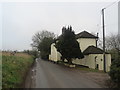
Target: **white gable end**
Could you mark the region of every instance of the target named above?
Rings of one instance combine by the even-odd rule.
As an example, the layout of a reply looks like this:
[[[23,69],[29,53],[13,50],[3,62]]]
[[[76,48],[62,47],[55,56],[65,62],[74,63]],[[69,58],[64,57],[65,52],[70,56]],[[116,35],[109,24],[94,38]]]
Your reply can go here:
[[[81,50],[82,52],[87,48],[90,46],[96,46],[96,39],[92,38],[81,38],[77,39],[78,42]]]

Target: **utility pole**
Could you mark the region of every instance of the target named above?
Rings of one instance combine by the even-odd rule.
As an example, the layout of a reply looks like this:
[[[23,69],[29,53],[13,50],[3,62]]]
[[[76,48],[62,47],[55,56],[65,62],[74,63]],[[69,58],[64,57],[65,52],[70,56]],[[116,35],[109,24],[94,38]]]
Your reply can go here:
[[[104,72],[106,72],[106,63],[105,50],[105,29],[104,16],[104,12],[105,8],[103,8],[102,11],[102,18],[103,30],[103,57],[104,61],[103,59],[104,65]]]

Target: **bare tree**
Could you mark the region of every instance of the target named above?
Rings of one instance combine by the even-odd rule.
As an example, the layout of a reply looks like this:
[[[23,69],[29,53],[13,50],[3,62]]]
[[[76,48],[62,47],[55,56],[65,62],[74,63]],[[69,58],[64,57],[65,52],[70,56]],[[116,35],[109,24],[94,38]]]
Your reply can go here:
[[[34,48],[38,48],[38,47],[40,43],[45,37],[49,38],[50,37],[54,38],[55,36],[55,34],[48,31],[39,31],[41,32],[37,32],[32,38],[33,43],[30,45]]]
[[[107,42],[108,46],[111,50],[111,54],[113,59],[113,61],[111,65],[109,75],[110,75],[111,79],[114,83],[114,87],[112,88],[119,88],[120,90],[120,36],[118,35],[112,35],[112,36],[108,38]]]
[[[35,50],[40,52],[40,55],[42,59],[48,59],[49,57],[51,44],[54,42],[55,34],[51,32],[47,31],[40,31],[42,32],[38,32],[34,35],[32,39],[33,43],[31,44],[33,49],[35,49]]]
[[[106,47],[108,50],[111,49],[115,49],[119,51],[120,51],[120,36],[118,35],[112,35],[106,38]]]
[[[112,55],[113,60],[114,59],[118,59],[116,60],[120,59],[120,36],[118,35],[112,35],[106,38],[106,49],[110,51]]]
[[[100,39],[98,39],[97,44],[98,47],[102,49],[103,49],[103,41]]]

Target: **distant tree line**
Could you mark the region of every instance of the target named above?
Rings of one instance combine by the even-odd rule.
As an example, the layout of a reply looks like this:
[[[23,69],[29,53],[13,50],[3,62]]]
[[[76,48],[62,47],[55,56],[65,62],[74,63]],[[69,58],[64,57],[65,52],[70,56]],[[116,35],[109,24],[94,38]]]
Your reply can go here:
[[[35,60],[38,56],[39,58],[39,52],[38,51],[33,49],[34,50],[24,50],[23,53],[27,53],[27,54],[35,56],[34,57]]]
[[[41,58],[46,60],[49,59],[50,49],[51,49],[51,45],[54,41],[55,37],[55,34],[51,32],[47,31],[43,31],[39,32],[35,33],[35,34],[32,39],[33,43],[31,45],[34,49],[40,53],[40,56]]]

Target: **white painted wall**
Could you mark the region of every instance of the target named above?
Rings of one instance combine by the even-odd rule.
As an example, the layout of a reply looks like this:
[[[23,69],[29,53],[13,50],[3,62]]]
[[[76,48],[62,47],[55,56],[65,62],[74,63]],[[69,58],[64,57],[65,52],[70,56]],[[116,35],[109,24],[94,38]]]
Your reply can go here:
[[[54,43],[52,44],[51,45],[51,54],[49,56],[49,60],[55,61],[56,62],[60,60],[61,59],[61,55],[57,50],[54,45],[56,44]]]
[[[99,67],[98,69],[101,70],[105,69],[103,67],[103,54],[90,54],[88,55],[84,55],[86,56],[82,59],[74,59],[73,62],[75,64],[87,66],[90,68],[95,69],[95,68],[98,63]],[[87,48],[92,45],[95,46],[96,46],[96,40],[95,39],[87,38],[80,38],[76,40],[81,44],[79,44],[81,49],[81,51],[83,51]],[[60,59],[61,61],[61,55],[57,50],[54,45],[56,44],[54,43],[52,44],[51,45],[51,54],[49,56],[49,60],[51,60],[55,62],[59,61]],[[109,71],[110,70],[111,60],[111,55],[110,54],[106,54],[106,71]],[[95,61],[95,57],[97,57],[96,60],[96,64]]]
[[[91,54],[89,55],[90,57],[91,62],[89,66],[89,67],[95,69],[97,64],[99,65],[98,70],[103,70],[103,54]],[[97,57],[96,59],[96,63],[95,61],[95,57]]]
[[[106,67],[106,71],[110,71],[111,61],[111,54],[107,54],[106,57],[106,65],[107,63]]]
[[[97,64],[99,65],[98,70],[104,70],[103,63],[103,54],[92,54],[88,55],[84,55],[86,56],[82,59],[74,59],[73,62],[75,64],[87,66],[90,68],[95,69]],[[110,70],[111,62],[111,55],[110,54],[106,54],[106,71],[108,72]],[[97,57],[96,59],[96,63],[95,61],[95,57]]]
[[[82,52],[88,47],[92,45],[95,46],[96,46],[96,39],[92,38],[80,38],[76,40],[80,43],[79,44],[80,48]]]

